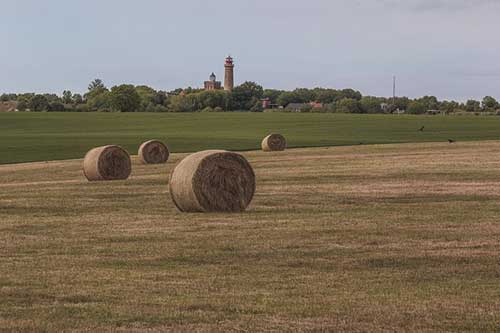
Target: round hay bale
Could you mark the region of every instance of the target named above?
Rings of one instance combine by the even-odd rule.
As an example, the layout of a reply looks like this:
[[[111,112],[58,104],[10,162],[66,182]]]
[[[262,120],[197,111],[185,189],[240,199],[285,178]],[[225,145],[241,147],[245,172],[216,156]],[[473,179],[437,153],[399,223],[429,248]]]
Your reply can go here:
[[[83,171],[86,178],[90,181],[117,180],[125,180],[131,175],[131,160],[127,151],[118,146],[112,145],[95,148],[89,151],[84,158],[83,167]]]
[[[163,143],[157,140],[151,140],[143,143],[140,147],[138,153],[140,159],[143,164],[158,164],[167,163],[169,156],[169,151],[167,146]]]
[[[255,174],[249,162],[240,154],[219,150],[208,150],[192,154],[181,161],[175,168],[170,178],[170,192],[174,203],[181,212],[242,212],[248,207],[254,195],[256,187]]]
[[[261,146],[263,151],[269,152],[272,151],[283,151],[285,150],[287,146],[286,139],[280,134],[271,134],[269,135],[263,139]]]

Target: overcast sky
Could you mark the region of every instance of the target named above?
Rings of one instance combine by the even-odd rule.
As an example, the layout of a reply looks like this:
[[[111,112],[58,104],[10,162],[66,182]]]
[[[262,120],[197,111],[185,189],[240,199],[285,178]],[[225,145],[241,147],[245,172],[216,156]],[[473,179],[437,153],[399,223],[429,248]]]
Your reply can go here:
[[[500,99],[500,0],[211,0],[170,1],[162,0],[2,0],[0,11],[0,92],[54,92],[59,94],[65,89],[83,93],[91,79],[102,78],[107,85],[126,83],[149,85],[157,89],[168,90],[178,87],[200,86],[213,70],[222,79],[224,57],[230,53],[236,60],[235,82],[255,81],[267,88],[287,89],[317,86],[339,88],[352,87],[367,95],[388,96],[392,94],[392,75],[398,77],[398,94],[414,97],[429,94],[442,98],[463,100],[491,95]]]

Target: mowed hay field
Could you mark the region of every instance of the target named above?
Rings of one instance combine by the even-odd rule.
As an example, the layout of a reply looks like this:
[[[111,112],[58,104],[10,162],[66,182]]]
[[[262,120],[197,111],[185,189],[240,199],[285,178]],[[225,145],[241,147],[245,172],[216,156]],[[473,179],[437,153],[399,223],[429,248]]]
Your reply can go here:
[[[500,142],[490,141],[458,144],[436,143],[297,149],[276,153],[250,152],[243,153],[254,166],[258,181],[256,195],[248,211],[241,214],[184,214],[177,211],[170,199],[167,186],[169,174],[183,155],[174,153],[167,165],[143,166],[133,157],[133,176],[127,181],[88,184],[81,172],[81,160],[0,166],[0,328],[4,331],[121,331],[125,332],[162,331],[340,331],[498,331],[500,327]]]
[[[234,112],[220,113],[42,113],[19,112],[15,113],[0,113],[0,164],[26,162],[60,160],[82,158],[91,148],[112,144],[120,145],[135,155],[140,144],[151,139],[157,139],[167,143],[171,152],[191,152],[208,149],[253,150],[260,149],[262,139],[270,133],[280,133],[285,136],[289,147],[309,147],[391,143],[428,142],[446,142],[448,138],[460,141],[485,140],[500,140],[500,117],[490,116],[432,116],[386,115],[267,113]],[[425,125],[423,133],[417,130]]]

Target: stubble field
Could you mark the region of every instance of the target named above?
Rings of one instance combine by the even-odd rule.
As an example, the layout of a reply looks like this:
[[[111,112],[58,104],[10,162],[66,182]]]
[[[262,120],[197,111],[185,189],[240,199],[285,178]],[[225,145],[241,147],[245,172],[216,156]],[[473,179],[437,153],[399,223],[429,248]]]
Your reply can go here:
[[[0,166],[0,331],[196,331],[249,331],[264,330],[287,331],[494,331],[500,328],[500,142],[487,141],[452,144],[436,143],[295,149],[280,153],[244,152],[254,167],[258,180],[256,196],[248,211],[241,214],[184,214],[177,212],[169,196],[167,184],[170,172],[184,154],[174,154],[166,166],[141,166],[134,158],[133,175],[127,182],[89,183],[82,177],[80,160]]]

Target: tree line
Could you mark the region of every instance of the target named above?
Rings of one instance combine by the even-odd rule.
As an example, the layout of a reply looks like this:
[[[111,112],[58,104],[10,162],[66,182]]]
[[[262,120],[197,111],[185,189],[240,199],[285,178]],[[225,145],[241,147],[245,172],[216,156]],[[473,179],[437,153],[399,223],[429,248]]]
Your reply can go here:
[[[300,88],[291,91],[267,89],[253,82],[246,82],[234,88],[232,92],[220,90],[208,91],[194,88],[178,89],[170,91],[158,91],[148,86],[120,85],[109,88],[99,78],[89,84],[87,92],[83,95],[66,90],[60,95],[54,94],[1,94],[0,102],[16,102],[18,111],[46,112],[50,111],[59,112],[177,112],[215,112],[244,110],[258,112],[264,111],[262,100],[267,99],[269,104],[278,110],[291,111],[289,105],[300,105],[292,111],[307,112],[370,113],[393,113],[397,111],[404,111],[411,114],[422,114],[432,110],[447,112],[463,111],[472,112],[488,112],[500,110],[500,103],[494,98],[488,95],[481,101],[469,100],[465,103],[453,101],[441,101],[432,95],[414,99],[403,97],[390,98],[369,96],[364,96],[358,91],[351,89],[336,89],[316,88],[312,89]]]

